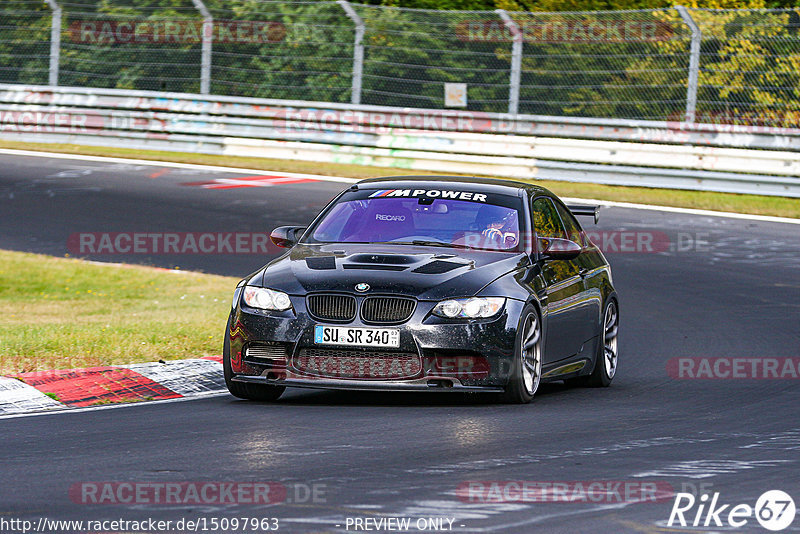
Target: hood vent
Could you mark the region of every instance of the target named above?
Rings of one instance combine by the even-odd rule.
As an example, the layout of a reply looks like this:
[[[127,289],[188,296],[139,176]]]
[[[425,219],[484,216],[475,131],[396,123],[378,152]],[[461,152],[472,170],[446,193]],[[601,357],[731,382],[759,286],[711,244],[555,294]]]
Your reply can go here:
[[[336,269],[336,265],[335,256],[318,256],[314,257],[307,257],[305,260],[307,265],[309,269],[316,270],[327,270]]]
[[[376,270],[387,271],[403,271],[407,269],[407,267],[399,265],[373,264],[343,264],[344,269]]]
[[[422,274],[442,274],[458,268],[470,265],[465,263],[439,260],[435,260],[410,271],[412,272]]]
[[[366,264],[408,265],[419,261],[413,257],[396,254],[355,254],[348,259],[353,263]]]

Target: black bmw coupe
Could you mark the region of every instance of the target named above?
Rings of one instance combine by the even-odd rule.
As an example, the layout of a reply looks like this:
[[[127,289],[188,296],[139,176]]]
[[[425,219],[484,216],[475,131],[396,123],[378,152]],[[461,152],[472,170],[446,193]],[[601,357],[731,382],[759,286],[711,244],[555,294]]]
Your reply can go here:
[[[567,206],[549,190],[533,185],[504,180],[426,176],[371,179],[354,184],[331,201],[308,227],[279,227],[271,233],[272,242],[288,251],[237,284],[224,339],[224,374],[229,391],[239,398],[275,401],[287,387],[403,391],[451,392],[460,391],[494,392],[508,403],[528,403],[543,381],[563,380],[579,385],[608,386],[617,372],[618,303],[609,265],[601,251],[587,237],[574,215],[598,216],[596,206]]]

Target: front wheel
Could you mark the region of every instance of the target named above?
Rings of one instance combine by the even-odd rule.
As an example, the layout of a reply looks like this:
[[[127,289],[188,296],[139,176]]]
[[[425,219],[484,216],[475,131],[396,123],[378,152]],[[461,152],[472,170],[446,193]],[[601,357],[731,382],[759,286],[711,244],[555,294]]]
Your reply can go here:
[[[258,401],[272,401],[276,400],[281,396],[285,389],[283,386],[277,386],[245,383],[232,381],[233,374],[231,366],[230,355],[230,342],[229,338],[230,326],[230,318],[226,329],[223,347],[223,367],[225,383],[230,393],[234,396],[242,399]]]
[[[530,403],[538,388],[541,380],[542,370],[542,328],[539,313],[532,305],[523,310],[522,319],[518,328],[510,379],[503,395],[504,402],[518,404]]]

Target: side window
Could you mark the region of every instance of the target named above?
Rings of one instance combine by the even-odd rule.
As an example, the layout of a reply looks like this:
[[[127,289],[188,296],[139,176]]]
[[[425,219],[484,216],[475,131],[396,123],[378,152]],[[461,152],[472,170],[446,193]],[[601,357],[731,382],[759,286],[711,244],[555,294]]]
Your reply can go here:
[[[567,238],[583,246],[584,242],[582,238],[582,233],[581,228],[574,216],[568,209],[561,204],[557,202],[556,205],[557,210],[565,227]]]
[[[536,232],[540,238],[564,238],[566,234],[562,225],[561,220],[552,202],[546,198],[541,197],[533,200],[533,214],[532,212],[533,221]]]

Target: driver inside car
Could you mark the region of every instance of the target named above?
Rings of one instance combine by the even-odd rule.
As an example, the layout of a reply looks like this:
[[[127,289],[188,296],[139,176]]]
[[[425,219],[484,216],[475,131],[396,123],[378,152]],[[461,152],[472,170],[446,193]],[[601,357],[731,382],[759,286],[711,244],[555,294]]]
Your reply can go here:
[[[481,207],[472,226],[475,232],[480,232],[483,238],[485,248],[513,248],[518,243],[518,227],[517,214],[516,210],[509,210],[501,206],[487,205]]]

